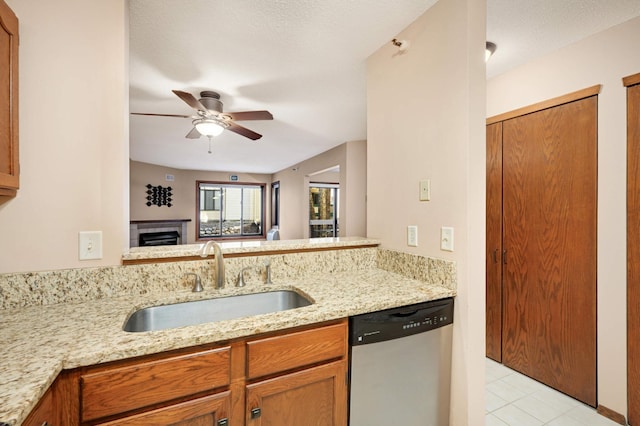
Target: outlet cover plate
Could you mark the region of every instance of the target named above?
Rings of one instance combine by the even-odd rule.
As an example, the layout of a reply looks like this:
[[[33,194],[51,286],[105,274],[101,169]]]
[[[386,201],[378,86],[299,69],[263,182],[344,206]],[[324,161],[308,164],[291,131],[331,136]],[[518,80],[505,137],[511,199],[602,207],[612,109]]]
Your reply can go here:
[[[441,227],[441,250],[446,251],[454,251],[454,227]]]
[[[418,227],[414,225],[411,225],[407,227],[407,244],[408,246],[417,247],[418,245]]]

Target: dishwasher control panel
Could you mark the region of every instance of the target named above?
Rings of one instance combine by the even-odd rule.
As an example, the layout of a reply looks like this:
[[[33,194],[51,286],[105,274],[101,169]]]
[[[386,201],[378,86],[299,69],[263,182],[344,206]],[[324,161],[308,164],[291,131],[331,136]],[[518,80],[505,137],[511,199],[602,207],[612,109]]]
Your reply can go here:
[[[350,345],[354,346],[379,342],[430,331],[453,323],[453,298],[439,300],[427,302],[350,317]]]

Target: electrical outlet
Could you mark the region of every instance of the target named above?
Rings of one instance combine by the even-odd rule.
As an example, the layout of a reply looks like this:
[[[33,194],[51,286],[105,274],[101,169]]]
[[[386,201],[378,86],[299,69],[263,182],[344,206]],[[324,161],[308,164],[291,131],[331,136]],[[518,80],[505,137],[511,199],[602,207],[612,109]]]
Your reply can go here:
[[[428,179],[420,181],[420,185],[419,200],[422,201],[430,201],[430,180]]]
[[[79,260],[85,260],[102,259],[102,231],[86,231],[82,232],[79,232]]]
[[[441,250],[448,251],[454,251],[454,228],[450,227],[441,227]]]
[[[417,226],[413,225],[414,226],[408,226],[407,229],[407,245],[415,247],[418,246],[418,230]]]

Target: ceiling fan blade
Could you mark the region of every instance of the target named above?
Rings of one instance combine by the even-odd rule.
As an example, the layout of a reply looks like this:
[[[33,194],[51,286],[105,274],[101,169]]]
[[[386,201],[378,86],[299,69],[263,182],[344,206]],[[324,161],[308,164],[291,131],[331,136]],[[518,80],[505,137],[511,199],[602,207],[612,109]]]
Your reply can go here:
[[[201,137],[201,135],[194,126],[192,129],[185,137],[191,139],[197,139]]]
[[[188,118],[192,118],[192,116],[183,115],[171,114],[164,114],[144,113],[138,113],[132,112],[131,115],[153,116],[171,117]]]
[[[269,111],[263,110],[258,111],[234,112],[226,112],[222,114],[229,116],[234,120],[238,121],[257,120],[273,120],[273,115]]]
[[[246,137],[250,139],[255,140],[259,139],[263,136],[251,130],[239,125],[238,124],[233,122],[229,122],[229,127],[227,127],[227,130],[231,131],[238,134]]]
[[[200,111],[207,111],[207,108],[202,105],[202,103],[191,94],[187,92],[176,90],[171,91],[175,94],[186,103],[194,109]]]

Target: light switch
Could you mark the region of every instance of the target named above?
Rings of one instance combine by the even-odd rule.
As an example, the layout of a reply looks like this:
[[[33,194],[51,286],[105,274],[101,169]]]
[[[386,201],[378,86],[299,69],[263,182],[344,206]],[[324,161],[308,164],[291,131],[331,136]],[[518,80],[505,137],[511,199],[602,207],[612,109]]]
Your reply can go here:
[[[415,247],[418,246],[418,230],[417,226],[413,225],[407,227],[407,245]]]
[[[454,229],[451,227],[441,227],[441,250],[448,251],[454,251]]]
[[[102,231],[86,231],[82,232],[79,232],[79,260],[83,260],[102,259]]]
[[[422,201],[430,201],[430,180],[429,179],[420,181],[419,200]]]

